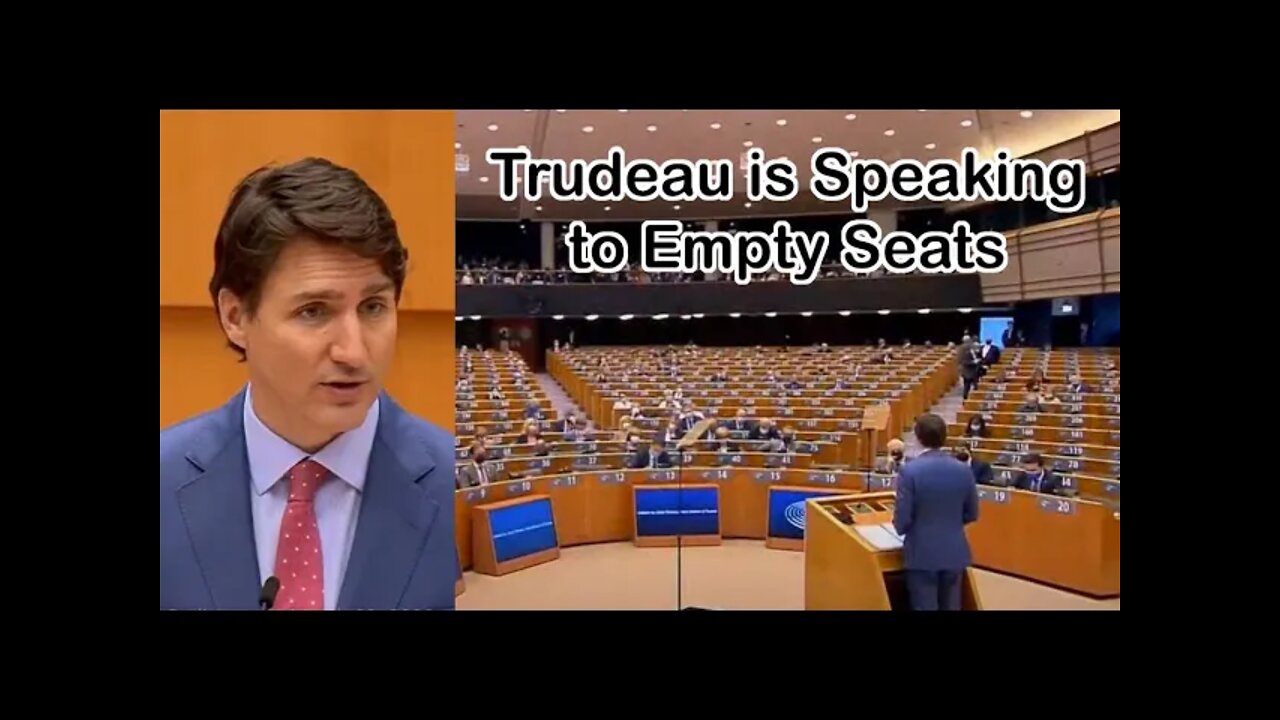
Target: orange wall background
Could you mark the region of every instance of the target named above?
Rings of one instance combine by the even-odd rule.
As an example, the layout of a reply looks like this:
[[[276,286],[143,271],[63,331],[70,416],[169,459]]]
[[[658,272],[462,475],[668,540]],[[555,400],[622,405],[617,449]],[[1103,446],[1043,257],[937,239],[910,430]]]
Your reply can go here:
[[[410,254],[410,267],[400,305],[397,352],[387,390],[409,411],[452,431],[454,424],[453,386],[454,360],[454,118],[448,111],[162,111],[160,115],[160,411],[162,428],[225,402],[245,384],[245,369],[226,345],[206,289],[213,267],[213,243],[219,221],[236,181],[263,164],[319,155],[354,169],[388,202]]]

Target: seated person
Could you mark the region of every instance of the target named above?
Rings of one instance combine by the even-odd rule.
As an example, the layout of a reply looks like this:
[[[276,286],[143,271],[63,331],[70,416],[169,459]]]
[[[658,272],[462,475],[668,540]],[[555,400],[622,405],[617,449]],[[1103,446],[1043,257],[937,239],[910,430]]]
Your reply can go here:
[[[502,401],[505,399],[503,394],[500,388],[496,385],[492,387],[488,394],[488,399],[494,401]]]
[[[1020,406],[1017,412],[1024,413],[1040,413],[1044,412],[1044,408],[1040,402],[1040,395],[1036,392],[1032,391],[1027,393],[1024,404]]]
[[[730,438],[729,432],[729,428],[722,426],[715,429],[715,439],[711,441],[710,452],[718,452],[736,453],[740,451],[740,447],[738,443]]]
[[[531,420],[526,422],[523,433],[516,438],[515,444],[523,444],[533,445],[538,443],[541,439],[541,431],[536,420]]]
[[[586,442],[591,440],[593,436],[587,427],[587,421],[585,417],[577,417],[576,426],[571,430],[565,432],[563,437],[566,442]]]
[[[967,446],[961,445],[953,452],[956,459],[969,466],[977,484],[984,485],[994,485],[994,474],[991,464],[982,460],[971,456],[970,450]]]
[[[572,411],[570,411],[562,422],[560,429],[561,433],[568,433],[577,427],[577,419],[576,414]]]
[[[632,421],[630,417],[623,417],[621,421],[619,429],[614,434],[613,439],[620,442],[624,442],[627,441],[632,431]]]
[[[663,399],[659,402],[658,407],[661,410],[669,410],[678,408],[678,403],[674,401],[672,389],[665,389]]]
[[[470,450],[470,462],[459,467],[455,475],[456,488],[478,487],[494,481],[493,474],[485,465],[486,457],[485,443],[477,441],[472,443]]]
[[[613,405],[613,409],[616,410],[630,411],[631,407],[631,404],[627,397],[623,396],[617,399]]]
[[[538,401],[534,399],[529,399],[526,403],[523,413],[523,417],[527,419],[543,419],[543,412],[540,407]]]
[[[476,427],[474,434],[473,442],[479,442],[488,446],[490,438],[489,433],[486,427],[482,425]]]
[[[981,415],[974,415],[969,420],[966,426],[964,433],[966,437],[985,438],[990,437],[990,433],[985,418]]]
[[[794,452],[797,441],[796,431],[794,427],[789,425],[782,428],[781,439],[783,446],[783,451],[789,453]]]
[[[883,474],[896,474],[906,462],[905,455],[905,443],[899,438],[891,438],[887,443],[886,448],[888,452],[888,457],[877,457],[874,467],[875,472]]]
[[[657,468],[671,468],[671,458],[665,450],[661,441],[657,439],[653,439],[647,448],[642,446],[629,458],[628,467],[632,469]]]
[[[632,431],[627,434],[624,452],[634,453],[640,450],[644,445],[643,439],[638,432]]]
[[[764,440],[781,440],[781,434],[771,418],[764,418],[760,420],[759,424],[752,428],[748,434],[747,439],[755,441]]]
[[[546,457],[550,455],[551,447],[545,440],[539,439],[535,446],[533,457]]]
[[[1081,380],[1081,375],[1074,373],[1069,378],[1070,381],[1067,387],[1067,392],[1073,394],[1089,393],[1093,392],[1091,388]]]
[[[1040,401],[1042,405],[1061,404],[1061,400],[1055,395],[1052,385],[1046,383],[1040,395]]]
[[[1031,452],[1024,455],[1022,459],[1022,465],[1024,472],[1017,480],[1015,486],[1019,489],[1046,494],[1053,494],[1062,489],[1062,478],[1047,469],[1044,464],[1041,454],[1037,452]]]
[[[1041,390],[1044,380],[1042,370],[1036,369],[1033,373],[1030,379],[1026,382],[1025,389],[1030,393],[1037,393]]]
[[[674,444],[683,437],[683,433],[680,431],[677,419],[672,419],[668,424],[666,429],[663,434],[662,439],[664,444]]]
[[[728,420],[722,423],[721,427],[728,430],[739,431],[749,431],[753,425],[747,418],[745,409],[739,408],[736,412],[733,420]]]

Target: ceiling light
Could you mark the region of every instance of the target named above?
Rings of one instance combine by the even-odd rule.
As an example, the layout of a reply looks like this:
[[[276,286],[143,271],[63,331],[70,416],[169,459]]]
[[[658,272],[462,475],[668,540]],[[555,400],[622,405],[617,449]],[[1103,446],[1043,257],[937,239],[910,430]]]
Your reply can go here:
[[[487,183],[490,179],[486,176],[482,176],[478,178],[481,183]]]
[[[567,111],[564,109],[557,109],[556,112],[559,113],[564,113]]]
[[[918,112],[925,112],[928,110],[923,109],[919,109]]]
[[[490,132],[497,131],[500,127],[496,124],[490,124],[487,128]]]
[[[882,309],[877,311],[879,315],[888,315],[890,314],[890,310],[886,309]]]
[[[785,118],[781,118],[775,121],[778,126],[784,126],[787,124],[787,120]]]
[[[589,321],[593,321],[599,318],[597,317],[600,317],[596,314],[593,314],[585,316],[585,320]]]
[[[678,205],[673,205],[673,209],[677,211],[681,209],[681,206],[677,204]]]
[[[855,113],[849,113],[844,116],[846,120],[855,120],[857,116]]]
[[[585,133],[590,133],[594,132],[594,126],[590,125],[589,125],[582,127],[582,131]]]
[[[463,316],[455,316],[455,322],[461,321],[464,319]]]
[[[860,155],[859,151],[850,151],[850,154],[849,152],[851,158],[856,158]]]
[[[753,146],[754,142],[750,140],[746,140],[744,141],[743,142],[743,146],[748,148]]]
[[[777,312],[776,311],[773,311],[765,313],[765,317],[769,318],[773,318],[777,316]]]
[[[695,319],[702,319],[706,316],[702,313],[694,313],[692,317]]]
[[[470,319],[474,321],[478,321],[482,319],[480,315],[472,315],[471,314]]]
[[[650,132],[656,132],[658,128],[657,127],[656,125],[648,125],[646,129]]]
[[[930,314],[931,310],[927,308],[923,308],[918,310],[918,313],[924,315],[926,314]]]
[[[812,138],[812,142],[816,144],[820,144],[823,140],[824,139],[820,136],[816,136]]]
[[[524,109],[523,112],[530,112],[533,110],[529,109]]]
[[[629,111],[626,109],[619,109],[618,112],[622,113],[626,113]]]
[[[455,142],[455,150],[461,149],[462,145],[461,142]]]
[[[718,122],[714,122],[710,124],[710,128],[714,130],[718,130],[722,127],[721,123]]]
[[[811,311],[805,311],[801,313],[802,318],[803,317],[812,317],[814,313]]]
[[[972,312],[972,308],[964,307],[966,308],[960,308],[958,309],[960,313],[964,314],[968,314]]]
[[[558,320],[556,321],[562,320],[564,319],[564,315],[553,315],[553,320]]]
[[[653,316],[654,321],[655,320],[663,320],[668,319],[669,315],[664,313],[662,314],[658,314]]]
[[[853,311],[844,310],[846,311],[841,311],[840,310],[839,315],[843,317],[847,317],[851,315]]]
[[[896,132],[892,129],[887,129],[884,131],[884,135],[889,136],[893,136]]]
[[[633,319],[634,315],[630,314],[625,314],[620,316],[619,315],[619,320],[625,321]]]
[[[973,121],[969,119],[965,119],[960,123],[962,127],[968,127],[972,126],[973,122]]]
[[[929,143],[924,146],[928,150],[933,150],[937,148],[936,143]]]
[[[535,211],[540,212],[544,209],[543,208],[541,205],[537,205],[536,207],[535,205]]]
[[[604,206],[603,210],[607,212],[611,210],[611,206],[605,205],[607,206]]]
[[[680,316],[682,320],[687,320],[691,319],[691,315],[687,314],[685,314]]]
[[[1025,119],[1026,118],[1030,118],[1034,115],[1033,111],[1028,110],[1024,110],[1020,112],[1020,116]]]
[[[741,317],[741,313],[739,312],[734,312],[729,315],[732,318],[739,318]]]
[[[748,201],[744,203],[744,207],[748,208],[752,207],[752,203],[749,201]]]

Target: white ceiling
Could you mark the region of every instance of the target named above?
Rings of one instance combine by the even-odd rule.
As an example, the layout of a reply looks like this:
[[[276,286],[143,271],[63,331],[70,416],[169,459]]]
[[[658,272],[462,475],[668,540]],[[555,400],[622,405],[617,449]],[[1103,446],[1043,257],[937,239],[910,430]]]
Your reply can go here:
[[[470,171],[456,173],[459,219],[624,219],[654,217],[710,218],[814,212],[848,212],[846,205],[818,201],[807,193],[809,157],[818,146],[836,146],[890,162],[907,157],[919,159],[958,158],[964,147],[976,147],[984,157],[1006,147],[1017,158],[1119,122],[1119,110],[612,110],[470,110],[457,112],[456,151],[469,157]],[[736,165],[748,142],[765,150],[767,158],[786,156],[796,165],[802,190],[790,203],[757,203],[747,208],[745,196],[728,202],[683,204],[679,212],[663,201],[605,204],[588,201],[579,203],[504,201],[498,196],[498,168],[483,159],[488,148],[527,146],[538,159],[601,159],[614,144],[623,147],[629,159],[643,157],[660,162],[669,159],[731,159]],[[739,182],[734,189],[744,192]]]

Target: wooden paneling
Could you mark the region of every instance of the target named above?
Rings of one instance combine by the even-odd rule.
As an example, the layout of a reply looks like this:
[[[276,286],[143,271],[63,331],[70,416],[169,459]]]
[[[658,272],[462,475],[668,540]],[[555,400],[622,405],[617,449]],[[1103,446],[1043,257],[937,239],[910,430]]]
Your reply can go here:
[[[981,278],[984,302],[992,303],[1064,296],[1120,292],[1120,208],[1112,208],[1026,228],[1008,234],[1009,266],[999,274],[983,274]]]

